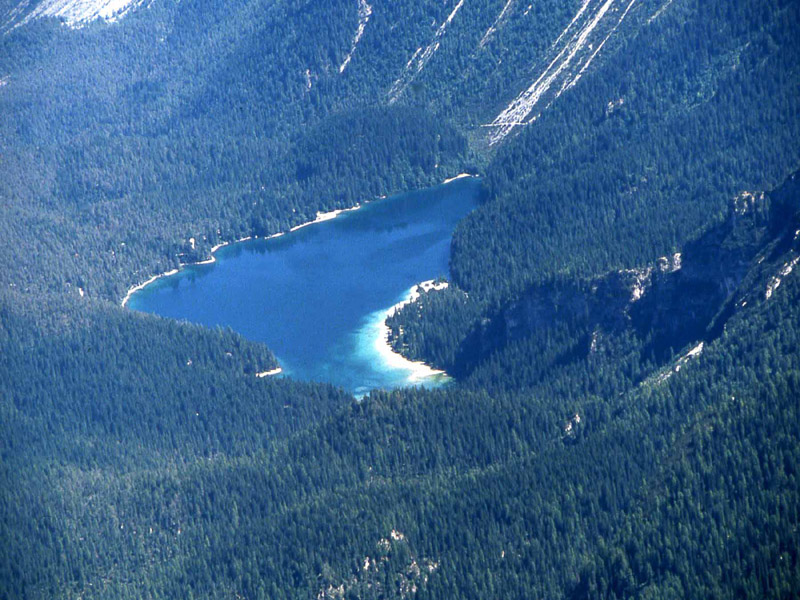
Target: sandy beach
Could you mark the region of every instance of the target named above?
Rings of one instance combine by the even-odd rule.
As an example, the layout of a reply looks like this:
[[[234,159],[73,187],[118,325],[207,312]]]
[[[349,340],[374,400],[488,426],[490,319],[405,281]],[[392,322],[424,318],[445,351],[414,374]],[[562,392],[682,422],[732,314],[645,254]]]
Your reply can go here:
[[[405,370],[409,372],[408,381],[409,385],[420,383],[426,379],[434,377],[448,377],[444,371],[435,369],[421,361],[411,361],[393,349],[390,343],[390,331],[386,321],[404,307],[417,301],[423,292],[448,288],[448,282],[441,282],[437,284],[433,279],[416,285],[410,288],[405,298],[400,302],[389,308],[383,315],[374,343],[374,349],[385,365],[392,368]]]
[[[293,232],[312,225],[334,219],[341,214],[358,210],[362,207],[362,204],[358,204],[350,208],[344,209],[339,209],[322,213],[318,212],[314,220],[292,227],[288,232]],[[274,237],[282,234],[276,234],[270,237]]]
[[[130,288],[121,302],[121,306],[125,307],[132,295],[161,278],[170,276],[175,274],[183,267],[188,266],[213,264],[216,260],[215,253],[220,249],[229,245],[254,239],[259,239],[258,236],[249,236],[238,239],[219,243],[212,247],[210,251],[210,257],[202,261],[191,263],[181,263],[178,268],[152,277],[145,281]],[[326,212],[318,212],[315,219],[291,228],[289,232],[293,232],[308,226],[334,219],[344,212],[351,212],[360,209],[363,205],[359,204],[353,207]],[[287,232],[278,232],[262,239],[267,240],[277,238],[286,234]]]
[[[283,372],[281,367],[276,367],[274,369],[257,373],[256,374],[256,378],[263,378],[277,375]]]
[[[178,273],[179,269],[173,269],[169,271],[155,276],[129,289],[122,301],[121,306],[125,307],[128,301],[129,301],[133,294],[139,291],[144,288],[148,285],[152,283],[161,278],[173,275]]]
[[[442,183],[442,185],[447,184],[452,182],[463,178],[469,178],[478,176],[469,173],[461,173],[453,177],[445,179]]]
[[[372,346],[373,356],[389,369],[394,369],[407,373],[407,385],[416,385],[428,380],[439,378],[448,379],[447,375],[444,371],[435,369],[421,361],[411,361],[393,349],[389,340],[390,332],[386,322],[388,318],[409,304],[417,301],[422,293],[447,287],[447,282],[436,283],[433,279],[416,285],[409,289],[404,299],[386,310],[375,314],[370,329],[368,344]],[[125,307],[133,295],[161,278],[176,274],[184,266],[213,264],[217,260],[215,254],[218,250],[232,244],[258,238],[258,236],[248,236],[239,239],[217,243],[210,249],[209,258],[199,262],[182,264],[176,269],[172,269],[162,274],[153,276],[129,289],[122,300],[121,305]],[[312,225],[332,220],[344,213],[360,210],[367,202],[345,209],[341,209],[325,212],[318,212],[313,220],[294,226],[289,230],[276,233],[262,239],[276,238]],[[267,371],[256,373],[256,377],[263,378],[282,374],[281,366]],[[442,181],[441,186],[460,179],[476,176],[466,172]],[[387,196],[380,196],[377,201]]]
[[[213,264],[216,260],[214,253],[219,249],[235,243],[247,241],[253,239],[258,239],[258,236],[249,236],[239,239],[219,243],[211,248],[209,258],[195,263],[181,263],[178,268],[152,277],[145,281],[130,288],[125,295],[121,302],[121,306],[125,307],[132,295],[161,278],[170,276],[175,274],[184,266]],[[315,219],[298,225],[291,228],[289,232],[293,232],[311,225],[331,220],[336,218],[341,214],[358,210],[364,205],[360,203],[352,207],[325,212],[318,212]],[[445,179],[442,183],[442,185],[467,177],[476,177],[476,175],[466,173],[462,173],[453,177]],[[285,235],[287,232],[278,232],[265,238],[267,240],[279,237]],[[387,195],[382,195],[377,199],[384,199]]]

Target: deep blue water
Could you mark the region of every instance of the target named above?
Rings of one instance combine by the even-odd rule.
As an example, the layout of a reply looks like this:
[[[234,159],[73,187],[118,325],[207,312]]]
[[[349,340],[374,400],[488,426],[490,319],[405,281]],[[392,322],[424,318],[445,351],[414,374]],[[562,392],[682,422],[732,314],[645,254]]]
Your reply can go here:
[[[212,326],[227,326],[252,340],[264,342],[276,355],[286,375],[305,380],[330,382],[359,394],[374,388],[393,388],[414,384],[439,385],[442,378],[431,377],[421,380],[418,372],[396,366],[380,349],[381,326],[387,309],[403,299],[414,284],[447,275],[450,242],[456,223],[478,204],[479,182],[474,179],[461,179],[445,185],[386,198],[329,221],[317,223],[274,239],[240,242],[217,250],[213,264],[188,266],[175,275],[159,279],[133,295],[127,304],[131,309]]]

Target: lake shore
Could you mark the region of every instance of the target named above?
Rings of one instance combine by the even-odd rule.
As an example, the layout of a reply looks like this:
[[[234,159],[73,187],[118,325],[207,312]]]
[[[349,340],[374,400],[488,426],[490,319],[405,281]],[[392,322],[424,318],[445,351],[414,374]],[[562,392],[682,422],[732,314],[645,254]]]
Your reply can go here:
[[[212,247],[209,252],[210,256],[206,260],[188,263],[180,263],[178,268],[173,269],[161,274],[153,276],[147,280],[130,288],[121,301],[121,306],[125,307],[133,295],[147,286],[162,278],[177,274],[181,268],[188,266],[196,266],[214,264],[216,261],[215,253],[220,249],[227,246],[238,243],[257,239],[270,240],[312,225],[334,219],[343,213],[356,211],[364,205],[359,203],[358,205],[345,209],[338,209],[333,211],[323,212],[318,212],[315,219],[298,225],[291,228],[286,232],[278,232],[262,238],[254,235],[249,236],[219,243]]]
[[[121,306],[125,307],[127,303],[134,294],[154,282],[161,278],[173,275],[179,273],[179,268],[176,268],[161,274],[153,276],[149,279],[130,288],[121,302]]]
[[[276,368],[269,370],[256,373],[256,378],[262,378],[275,376],[281,374],[283,370],[281,367],[276,367]]]
[[[410,360],[392,347],[387,319],[403,308],[419,299],[422,293],[448,286],[445,282],[438,283],[429,279],[413,286],[401,297],[399,302],[386,309],[379,310],[371,314],[368,323],[360,334],[363,341],[363,357],[367,362],[371,362],[381,371],[395,374],[388,377],[396,382],[391,385],[401,387],[420,385],[426,387],[435,387],[444,383],[450,379],[447,373],[423,362]],[[316,213],[314,219],[294,226],[287,230],[262,237],[252,235],[234,240],[220,242],[211,248],[207,258],[201,261],[182,263],[176,268],[152,277],[130,288],[121,302],[123,307],[130,307],[130,299],[138,292],[162,278],[174,275],[186,266],[207,265],[215,263],[217,259],[216,251],[230,245],[255,239],[267,240],[285,235],[315,224],[334,220],[345,213],[355,211],[375,201],[382,200],[386,196],[380,196],[348,208]],[[256,378],[267,379],[280,374],[286,374],[277,364],[275,368],[256,373]],[[453,182],[478,176],[462,173],[456,176],[448,178],[434,187],[445,186]],[[365,387],[363,393],[355,392],[357,397],[369,393],[369,389]],[[368,384],[369,387],[381,387],[381,384]],[[194,249],[194,239],[190,239],[190,244]]]
[[[477,177],[477,175],[468,173],[461,173],[457,175],[449,178],[448,178],[443,181],[441,185],[444,185],[460,179]]]
[[[387,322],[389,318],[405,307],[417,301],[423,293],[431,291],[444,289],[448,287],[448,282],[442,282],[436,283],[433,279],[416,285],[409,289],[405,298],[384,312],[374,343],[374,349],[385,365],[392,368],[405,370],[409,372],[408,381],[409,385],[414,385],[435,377],[448,377],[445,371],[436,369],[421,361],[412,361],[398,352],[392,347],[390,337],[391,333]]]
[[[344,213],[356,211],[374,200],[369,200],[346,209],[338,209],[326,212],[317,212],[315,219],[290,228],[288,232],[279,232],[263,238],[256,236],[249,236],[230,241],[221,242],[211,248],[209,258],[202,261],[187,263],[180,263],[178,267],[161,274],[155,275],[143,282],[132,286],[126,293],[121,302],[121,307],[125,307],[135,293],[158,280],[176,274],[182,268],[187,266],[206,265],[216,262],[215,252],[220,249],[229,245],[254,239],[262,239],[266,240],[273,239],[309,226],[334,219]],[[445,185],[460,179],[476,177],[478,175],[467,173],[462,173],[446,179],[439,185]],[[376,199],[386,199],[385,194]]]

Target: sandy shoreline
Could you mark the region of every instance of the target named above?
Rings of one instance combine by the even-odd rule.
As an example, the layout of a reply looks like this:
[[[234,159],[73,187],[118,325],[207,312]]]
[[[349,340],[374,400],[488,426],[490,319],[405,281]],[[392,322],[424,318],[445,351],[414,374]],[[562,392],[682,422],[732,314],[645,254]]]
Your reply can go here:
[[[274,376],[282,373],[282,367],[277,367],[267,371],[256,373],[256,377],[259,378]]]
[[[448,377],[444,371],[435,369],[421,361],[411,361],[393,350],[389,340],[390,332],[386,323],[387,319],[405,306],[416,301],[420,297],[421,291],[428,291],[447,287],[447,282],[436,284],[433,279],[412,287],[404,300],[391,307],[383,314],[378,334],[375,339],[374,348],[384,364],[392,368],[409,371],[408,382],[410,386],[434,377]],[[250,236],[230,241],[221,242],[211,248],[209,258],[202,261],[191,263],[181,263],[179,267],[151,277],[145,281],[131,287],[127,292],[121,302],[121,306],[125,307],[133,295],[158,280],[178,273],[182,267],[213,264],[216,260],[215,252],[220,249],[229,245],[254,239],[273,239],[309,226],[334,219],[344,213],[356,211],[369,201],[349,208],[317,213],[315,219],[292,227],[288,232],[282,231],[263,238],[256,236]],[[477,177],[477,174],[462,173],[446,179],[439,185],[444,185],[465,178]],[[281,366],[273,370],[257,373],[256,377],[261,378],[282,373]],[[380,195],[377,200],[385,199],[387,195]]]
[[[127,292],[121,302],[122,307],[126,306],[132,295],[161,278],[176,274],[182,268],[186,266],[213,264],[216,260],[214,253],[219,249],[235,243],[247,241],[254,239],[261,239],[256,236],[248,236],[239,239],[219,243],[211,248],[209,258],[202,261],[191,263],[181,263],[178,268],[154,276],[139,284],[132,286]],[[291,228],[288,233],[319,223],[331,220],[344,213],[359,210],[365,204],[358,204],[352,207],[325,212],[318,212],[315,219],[298,225]],[[469,173],[462,173],[446,179],[439,185],[444,185],[463,178],[477,176]],[[288,232],[278,232],[262,239],[270,240],[284,235]],[[385,199],[387,195],[382,195],[377,199]]]
[[[411,361],[393,349],[390,342],[390,330],[386,321],[404,307],[417,301],[423,292],[448,288],[448,282],[435,283],[433,279],[416,285],[410,288],[405,298],[391,307],[383,314],[378,334],[374,343],[374,348],[384,364],[392,368],[401,369],[409,371],[408,383],[412,385],[420,383],[426,379],[434,377],[448,377],[444,371],[435,369],[422,361]]]
[[[282,231],[260,239],[259,236],[249,236],[230,241],[221,242],[212,247],[209,252],[210,257],[202,261],[187,263],[180,263],[178,268],[166,272],[152,277],[145,281],[130,288],[121,302],[121,306],[125,307],[132,295],[161,278],[170,276],[178,273],[181,268],[188,266],[195,266],[212,264],[216,261],[215,252],[224,247],[237,243],[257,239],[269,240],[283,236],[287,233]],[[331,220],[346,212],[351,212],[360,209],[363,205],[359,204],[353,207],[345,209],[339,209],[332,211],[322,213],[318,212],[315,219],[293,227],[288,231],[290,233],[311,225]]]
[[[465,178],[469,178],[476,177],[476,175],[468,173],[461,173],[453,177],[445,179],[442,183],[442,185],[447,184],[460,179]]]
[[[176,268],[161,274],[153,276],[149,279],[141,283],[130,288],[121,302],[121,306],[125,307],[128,301],[129,301],[133,294],[141,290],[152,283],[161,278],[173,275],[179,272],[179,268]]]
[[[318,212],[314,220],[292,227],[288,232],[293,232],[311,225],[331,220],[336,218],[340,215],[347,212],[352,212],[360,209],[364,205],[358,204],[354,206],[346,209],[339,209],[323,213]],[[284,234],[280,233],[269,237],[277,237]]]

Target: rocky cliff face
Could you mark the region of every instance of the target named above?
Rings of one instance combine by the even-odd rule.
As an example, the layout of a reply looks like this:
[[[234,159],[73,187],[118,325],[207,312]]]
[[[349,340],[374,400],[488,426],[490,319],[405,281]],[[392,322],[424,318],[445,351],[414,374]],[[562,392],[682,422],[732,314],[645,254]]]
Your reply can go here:
[[[680,257],[678,268],[656,270],[646,293],[629,311],[632,325],[639,336],[648,341],[650,348],[658,358],[693,341],[709,337],[709,328],[715,320],[720,321],[727,305],[737,294],[744,279],[755,265],[755,260],[778,233],[772,225],[769,195],[744,192],[732,201],[726,220],[686,246]]]
[[[800,177],[796,173],[779,188],[770,193],[743,192],[732,200],[726,219],[690,243],[679,253],[657,259],[654,264],[641,268],[615,271],[590,281],[562,280],[531,287],[518,299],[502,308],[475,328],[461,348],[465,372],[493,352],[513,341],[560,325],[587,330],[585,352],[597,351],[601,337],[632,331],[643,341],[645,352],[662,361],[691,342],[714,339],[733,312],[746,306],[749,298],[754,301],[767,296],[761,288],[785,271],[791,272],[792,260],[800,254]]]

